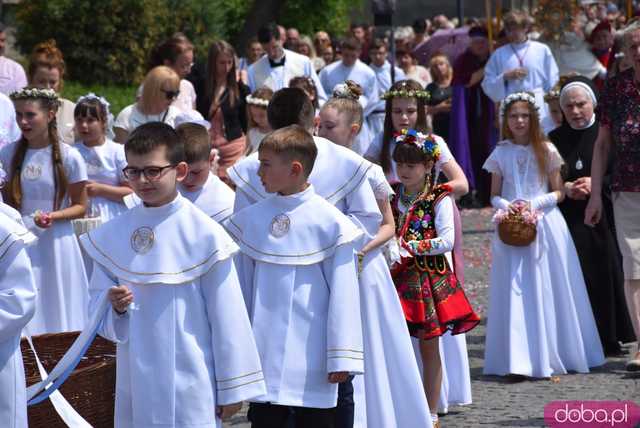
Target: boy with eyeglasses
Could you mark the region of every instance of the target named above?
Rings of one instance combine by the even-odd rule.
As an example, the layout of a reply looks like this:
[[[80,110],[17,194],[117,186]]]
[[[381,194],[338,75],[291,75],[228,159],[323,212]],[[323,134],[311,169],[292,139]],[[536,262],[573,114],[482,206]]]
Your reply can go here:
[[[258,354],[232,259],[238,248],[222,227],[179,194],[178,185],[188,174],[182,140],[175,130],[166,124],[155,122],[141,125],[126,139],[125,150],[128,165],[123,171],[133,190],[143,202],[113,220],[81,237],[82,246],[95,263],[90,285],[91,309],[107,294],[113,308],[103,321],[99,334],[117,343],[117,363],[115,427],[187,427],[212,428],[221,426],[220,419],[228,418],[240,409],[242,401],[266,393]]]
[[[176,127],[176,131],[183,141],[185,154],[185,160],[188,166],[188,172],[186,176],[178,186],[179,193],[220,224],[233,213],[235,194],[231,188],[211,172],[215,157],[213,153],[208,132],[204,126],[193,122],[185,122]],[[143,201],[133,192],[123,198],[125,205],[130,208],[139,205]]]

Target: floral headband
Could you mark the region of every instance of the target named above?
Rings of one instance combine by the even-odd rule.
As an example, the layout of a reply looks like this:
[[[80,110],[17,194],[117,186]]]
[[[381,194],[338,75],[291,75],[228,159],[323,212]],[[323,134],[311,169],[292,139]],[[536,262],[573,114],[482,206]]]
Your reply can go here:
[[[422,90],[416,90],[409,88],[406,81],[402,82],[399,89],[386,91],[381,97],[381,99],[386,100],[397,98],[414,98],[423,99],[427,102],[430,98],[429,92]]]
[[[517,92],[512,94],[511,94],[505,98],[502,102],[500,106],[500,117],[504,118],[507,108],[512,104],[516,102],[521,101],[527,102],[533,106],[537,111],[538,109],[534,96],[527,92]]]
[[[88,94],[81,96],[77,99],[76,104],[78,104],[84,101],[88,101],[97,100],[104,108],[108,118],[110,115],[110,103],[103,97],[99,96],[92,92],[88,93]]]
[[[37,99],[45,99],[51,101],[58,102],[59,98],[57,93],[52,89],[43,89],[31,87],[27,87],[9,94],[12,100]]]
[[[413,129],[404,129],[399,133],[394,134],[394,142],[397,144],[403,143],[404,144],[412,144],[421,149],[423,153],[431,157],[435,161],[439,159],[441,152],[440,147],[431,134],[427,135]]]
[[[246,95],[248,96],[245,99],[248,105],[253,105],[267,108],[269,104],[269,100],[257,97],[253,97],[250,95]]]
[[[559,100],[560,96],[560,92],[558,88],[554,87],[549,92],[544,95],[544,100],[546,103],[550,103],[552,101]]]
[[[340,83],[335,86],[332,93],[332,98],[344,98],[353,100],[357,101],[359,99],[359,95],[353,92],[349,86],[345,83]]]

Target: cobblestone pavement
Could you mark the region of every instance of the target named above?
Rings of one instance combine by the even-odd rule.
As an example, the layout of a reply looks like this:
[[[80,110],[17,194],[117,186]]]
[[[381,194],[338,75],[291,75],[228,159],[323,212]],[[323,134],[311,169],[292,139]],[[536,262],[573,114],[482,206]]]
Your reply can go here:
[[[450,413],[440,419],[443,428],[508,427],[546,427],[543,419],[544,407],[548,402],[559,400],[632,400],[640,404],[640,375],[630,376],[624,370],[625,358],[609,358],[603,367],[595,369],[589,374],[571,374],[555,377],[550,380],[511,382],[499,377],[482,375],[486,323],[484,319],[480,326],[467,335],[467,339],[470,362],[473,396],[473,405],[450,408]],[[465,272],[465,289],[476,310],[484,317],[488,306],[488,282],[491,258],[490,249],[493,228],[490,221],[492,213],[491,209],[462,210],[464,238]],[[242,413],[233,418],[225,427],[242,428],[249,427],[245,417],[246,405]]]

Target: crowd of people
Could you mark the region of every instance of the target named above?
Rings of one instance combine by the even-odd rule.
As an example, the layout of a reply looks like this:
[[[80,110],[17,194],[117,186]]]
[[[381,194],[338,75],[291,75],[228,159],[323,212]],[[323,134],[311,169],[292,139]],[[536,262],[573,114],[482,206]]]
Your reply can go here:
[[[242,57],[223,39],[210,45],[206,61],[197,61],[193,44],[180,32],[161,42],[149,53],[148,70],[132,102],[114,117],[107,99],[89,92],[75,102],[60,98],[66,70],[63,54],[51,39],[35,46],[27,69],[0,54],[0,176],[3,200],[0,204],[0,408],[0,419],[20,428],[27,425],[25,381],[19,344],[21,336],[81,331],[96,320],[97,333],[117,344],[115,426],[215,427],[250,401],[248,417],[253,427],[440,427],[449,407],[472,403],[466,334],[481,321],[465,294],[460,207],[495,207],[484,374],[524,380],[574,372],[588,373],[640,336],[640,90],[640,20],[627,23],[616,7],[586,4],[569,29],[551,37],[545,26],[518,9],[505,14],[495,44],[483,23],[472,19],[460,26],[441,15],[395,30],[393,47],[388,36],[367,25],[353,24],[345,37],[336,40],[322,30],[311,37],[273,23],[262,26]],[[501,226],[514,217],[536,233],[523,245],[508,241]],[[626,369],[640,372],[640,351],[633,350]],[[434,42],[455,32],[457,41],[448,47]],[[4,28],[0,28],[0,53],[4,50]]]

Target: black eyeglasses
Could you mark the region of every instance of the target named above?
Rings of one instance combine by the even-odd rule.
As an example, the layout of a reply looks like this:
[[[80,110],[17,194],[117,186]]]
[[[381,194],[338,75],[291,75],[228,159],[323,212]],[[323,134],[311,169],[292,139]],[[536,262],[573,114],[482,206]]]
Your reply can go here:
[[[170,164],[162,167],[155,166],[151,166],[142,168],[127,167],[122,170],[124,177],[128,180],[138,180],[141,176],[142,173],[148,181],[154,181],[159,179],[163,174],[164,170],[169,168],[173,168],[177,165]]]
[[[180,92],[179,90],[175,91],[161,89],[161,90],[165,95],[168,101],[169,100],[173,100],[177,98],[179,96]]]

